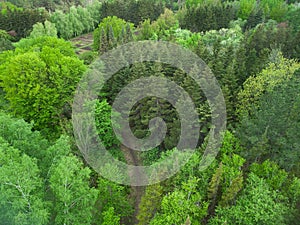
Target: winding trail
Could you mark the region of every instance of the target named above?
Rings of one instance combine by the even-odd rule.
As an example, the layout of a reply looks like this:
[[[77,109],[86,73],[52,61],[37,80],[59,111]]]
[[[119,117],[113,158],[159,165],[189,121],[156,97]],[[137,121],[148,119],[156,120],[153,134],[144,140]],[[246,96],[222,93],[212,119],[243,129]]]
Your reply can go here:
[[[79,55],[85,52],[92,51],[93,39],[93,35],[92,33],[88,33],[71,39],[71,41],[76,49],[76,53]],[[139,212],[139,207],[141,200],[142,196],[144,195],[145,187],[143,186],[131,186],[131,190],[130,197],[134,202],[134,206],[133,223],[138,225],[138,221],[137,216]],[[128,165],[133,165],[135,166],[142,165],[139,155],[139,152],[131,149],[121,144],[120,148],[123,153],[125,158]],[[134,179],[139,179],[137,178],[144,177],[140,174],[139,170],[131,170],[133,171],[128,171],[130,177]]]
[[[137,216],[139,212],[139,205],[141,201],[142,196],[144,195],[145,187],[141,186],[131,186],[131,191],[130,198],[134,200],[134,207],[135,211],[133,217],[134,215],[134,224],[138,224],[138,221]],[[131,149],[121,144],[121,146],[120,147],[124,155],[127,162],[127,164],[136,166],[141,165],[141,161],[137,151]],[[136,178],[141,177],[138,170],[133,170],[135,171],[128,171],[130,176],[131,177]]]

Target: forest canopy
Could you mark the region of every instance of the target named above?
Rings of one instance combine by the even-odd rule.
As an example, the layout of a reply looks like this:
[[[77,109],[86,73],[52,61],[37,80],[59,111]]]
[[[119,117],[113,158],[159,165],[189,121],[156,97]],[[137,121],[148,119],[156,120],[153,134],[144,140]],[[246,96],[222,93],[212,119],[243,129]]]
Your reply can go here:
[[[284,224],[298,224],[300,212],[300,93],[300,2],[296,0],[285,1],[281,0],[188,0],[184,1],[166,0],[43,0],[31,1],[8,0],[0,2],[0,220],[0,224],[9,225],[61,225],[101,225],[136,224],[142,225],[259,224],[273,225]],[[125,88],[139,79],[153,77],[172,82],[186,92],[195,108],[197,126],[191,125],[188,130],[196,132],[198,139],[194,152],[187,162],[177,173],[162,181],[146,186],[132,186],[114,182],[100,174],[90,163],[81,147],[87,144],[83,140],[96,138],[88,132],[81,132],[82,143],[78,144],[74,123],[74,98],[82,86],[81,80],[96,67],[105,68],[99,58],[114,49],[147,41],[176,45],[200,58],[210,70],[220,86],[226,107],[226,129],[222,134],[222,142],[218,153],[205,170],[200,167],[212,134],[217,129],[212,122],[222,118],[213,114],[214,106],[196,81],[183,69],[184,59],[179,57],[177,67],[160,61],[142,61],[125,65],[108,79],[100,72],[100,81],[105,80],[103,87],[95,93],[95,99],[87,104],[93,104],[94,128],[96,135],[113,159],[124,164],[134,166],[166,165],[157,173],[148,174],[152,181],[156,181],[174,167],[178,166],[178,161],[170,161],[170,157],[185,154],[185,150],[178,147],[182,133],[183,122],[191,120],[188,113],[188,101],[182,101],[177,90],[170,90],[164,82],[149,84],[152,92],[178,96],[174,104],[161,97],[149,95],[136,102],[128,114],[128,129],[136,139],[142,140],[151,137],[157,117],[164,121],[166,135],[160,143],[147,151],[138,151],[124,142],[127,132],[117,135],[116,128],[123,128],[125,124],[113,124],[112,117],[121,118],[130,103],[129,99],[123,102],[120,112],[114,112],[114,103]],[[117,164],[102,160],[106,172],[125,180]],[[144,87],[134,87],[129,92],[134,96],[140,96]],[[175,104],[181,104],[186,110],[184,115],[180,115]],[[119,54],[118,61],[130,60]],[[135,173],[129,170],[128,177]]]

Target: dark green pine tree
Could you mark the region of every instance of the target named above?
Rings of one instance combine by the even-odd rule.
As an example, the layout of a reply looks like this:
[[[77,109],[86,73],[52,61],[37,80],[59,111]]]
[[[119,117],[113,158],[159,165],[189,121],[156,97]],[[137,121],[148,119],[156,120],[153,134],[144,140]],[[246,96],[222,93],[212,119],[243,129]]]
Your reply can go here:
[[[124,26],[123,26],[120,34],[118,39],[118,43],[122,45],[123,44],[127,43],[125,39],[126,38],[125,35],[126,37],[125,30]]]
[[[126,27],[125,38],[125,43],[127,43],[133,41],[133,34],[131,29],[130,24],[127,23]]]
[[[170,131],[172,130],[174,125],[174,121],[177,117],[176,112],[173,106],[165,99],[160,98],[156,93],[160,93],[166,95],[164,96],[169,96],[169,90],[166,83],[162,82],[155,82],[148,84],[154,95],[146,97],[137,103],[131,112],[130,119],[130,124],[133,131],[138,138],[144,138],[150,135],[149,125],[150,121],[154,118],[160,118],[164,120],[167,126],[167,133],[166,137],[163,142],[160,146],[160,150],[167,149],[171,149],[176,146],[179,134],[177,133],[173,136],[169,136],[176,133]],[[130,79],[134,78],[155,76],[160,77],[165,77],[164,65],[157,63],[139,63],[141,64],[136,64],[132,67]],[[143,93],[143,87],[137,87],[136,93]]]
[[[195,53],[207,64],[208,64],[208,62],[212,61],[213,57],[213,56],[205,45],[202,40],[199,40],[197,45],[194,50]]]
[[[108,38],[108,48],[109,50],[112,49],[117,46],[117,44],[114,34],[112,26],[110,25],[108,29],[107,40]]]
[[[221,73],[219,82],[221,83],[223,94],[225,98],[226,104],[226,106],[227,120],[229,124],[236,121],[235,110],[236,112],[236,106],[235,102],[237,102],[237,94],[240,88],[238,84],[238,77],[237,77],[235,72],[236,64],[235,54],[234,50],[232,46],[230,46],[225,49],[223,49],[223,54],[218,54],[218,62],[222,62],[223,68]]]
[[[139,212],[137,216],[138,222],[139,220],[139,225],[149,224],[149,223],[154,216],[157,211],[160,207],[161,202],[163,195],[163,187],[158,183],[150,186],[147,186],[144,196],[141,198],[141,202],[139,206]]]
[[[211,203],[209,207],[210,214],[214,214],[215,208],[220,197],[221,184],[223,179],[222,174],[223,176],[223,166],[221,162],[216,170],[210,181],[208,189],[208,197],[211,201]]]
[[[99,50],[99,54],[102,54],[110,49],[109,48],[107,37],[107,34],[103,28],[102,28],[100,32],[100,39]]]
[[[224,50],[221,45],[221,40],[218,38],[213,44],[212,49],[213,49],[212,53],[213,52],[212,56],[211,61],[208,62],[209,67],[210,67],[218,81],[222,81],[222,77],[225,71],[225,66],[223,61],[221,60],[224,59],[229,56],[227,56],[225,55]]]
[[[242,43],[241,44],[237,50],[235,56],[235,66],[234,70],[237,78],[238,78],[238,86],[241,87],[248,77],[248,74],[246,68],[246,54],[245,45],[246,44]]]
[[[130,25],[128,22],[125,27],[123,26],[119,37],[118,40],[118,44],[125,44],[129,42],[133,41],[133,36]]]
[[[252,11],[250,14],[244,27],[247,30],[249,30],[253,28],[258,24],[263,22],[263,20],[264,14],[262,9],[258,4]]]
[[[243,175],[241,172],[239,175],[232,180],[230,185],[222,195],[221,199],[219,203],[219,205],[223,207],[230,206],[234,201],[235,200],[238,193],[242,188],[243,186]]]

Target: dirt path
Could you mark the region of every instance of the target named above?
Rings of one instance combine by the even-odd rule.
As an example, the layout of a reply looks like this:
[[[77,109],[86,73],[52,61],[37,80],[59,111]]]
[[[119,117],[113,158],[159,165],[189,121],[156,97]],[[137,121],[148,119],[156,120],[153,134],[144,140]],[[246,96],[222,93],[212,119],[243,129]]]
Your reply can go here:
[[[76,48],[76,53],[79,55],[85,52],[92,51],[93,39],[93,33],[89,33],[72,39],[71,41]],[[134,200],[134,207],[135,211],[133,217],[134,215],[134,224],[138,224],[137,216],[139,212],[139,206],[140,202],[145,190],[145,187],[137,186],[131,186],[131,191],[130,198]],[[141,161],[137,151],[135,151],[123,145],[120,146],[120,147],[124,155],[127,162],[127,164],[136,166],[141,165]],[[140,170],[135,170],[131,171],[128,171],[131,178],[136,179],[140,178],[142,176],[139,171]]]
[[[134,206],[135,210],[134,215],[134,224],[138,224],[138,221],[137,216],[139,212],[139,205],[141,201],[142,196],[143,196],[145,188],[140,186],[131,186],[131,191],[130,198],[134,200]],[[127,164],[136,166],[140,165],[140,160],[138,154],[138,152],[131,149],[123,145],[121,145],[121,149],[124,154]],[[135,171],[129,171],[131,177],[134,179],[141,177],[138,170],[133,170]]]

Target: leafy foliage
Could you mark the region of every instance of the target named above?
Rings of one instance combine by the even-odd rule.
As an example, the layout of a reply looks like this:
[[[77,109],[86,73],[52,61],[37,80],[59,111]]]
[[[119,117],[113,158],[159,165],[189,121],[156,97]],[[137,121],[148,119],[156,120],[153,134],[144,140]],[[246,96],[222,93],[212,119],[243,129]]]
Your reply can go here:
[[[78,6],[79,7],[72,6],[68,13],[64,13],[64,12],[60,10],[56,10],[55,12],[51,14],[50,21],[55,24],[58,32],[59,37],[61,37],[65,39],[69,39],[75,36],[78,36],[84,33],[90,32],[94,29],[96,25],[100,20],[100,14],[101,4],[96,0],[94,3],[86,7]]]
[[[294,1],[272,0],[251,1],[191,0],[184,1],[170,0],[117,0],[91,1],[75,0],[26,1],[12,0],[0,3],[0,109],[19,118],[17,120],[0,111],[0,224],[134,224],[249,224],[298,224],[300,212],[299,115],[299,65],[300,53],[299,4]],[[149,96],[136,103],[131,109],[129,123],[131,130],[138,139],[149,136],[149,122],[156,117],[162,118],[167,126],[167,134],[162,143],[150,151],[144,152],[133,160],[126,153],[120,140],[116,138],[111,125],[112,105],[118,93],[131,82],[142,77],[155,76],[167,78],[182,87],[191,97],[197,110],[200,126],[198,147],[186,165],[176,174],[163,182],[146,187],[145,193],[141,188],[132,188],[114,183],[101,177],[85,165],[72,137],[59,134],[70,131],[71,102],[76,85],[86,68],[96,56],[128,42],[144,40],[171,41],[190,50],[203,59],[212,71],[220,84],[226,103],[228,131],[224,133],[223,143],[218,155],[205,171],[202,166],[203,155],[207,154],[207,135],[214,127],[211,123],[211,109],[205,96],[192,78],[181,70],[162,63],[154,62],[137,63],[121,69],[108,80],[98,95],[94,110],[96,131],[111,155],[123,162],[149,166],[164,161],[172,171],[178,163],[168,159],[170,154],[177,156],[185,153],[174,148],[180,136],[181,121],[175,108],[165,99]],[[72,44],[56,37],[68,39],[95,30],[94,35],[94,51],[76,56]],[[103,168],[107,174],[124,180],[117,165],[107,163],[104,159]],[[172,94],[163,81],[159,84],[150,84],[152,90]],[[164,174],[163,170],[149,176],[153,181]],[[143,91],[143,86],[130,89],[133,94]],[[185,106],[185,101],[177,103]],[[41,6],[47,9],[36,9]]]
[[[33,9],[36,8],[40,7],[45,8],[50,11],[54,11],[56,9],[64,10],[68,10],[71,6],[83,5],[87,2],[83,0],[46,0],[48,1],[42,0],[9,0],[6,2],[9,2],[15,5],[20,7]]]
[[[41,225],[47,223],[49,219],[49,210],[43,199],[42,185],[43,181],[39,175],[39,169],[37,165],[36,160],[31,158],[27,155],[22,153],[17,149],[12,147],[0,137],[0,163],[1,167],[0,172],[0,212],[1,210],[0,218],[3,224],[12,224],[25,225],[36,224]]]
[[[128,217],[132,214],[133,210],[130,201],[128,201],[127,196],[127,188],[123,186],[117,184],[100,177],[98,180],[98,186],[99,194],[98,203],[102,212],[104,212],[100,218],[100,224],[104,223],[108,223],[110,221],[106,221],[108,215],[113,218],[114,221],[116,221],[118,217]],[[112,208],[114,209],[112,212]]]
[[[31,38],[36,38],[42,36],[46,36],[57,37],[57,31],[55,25],[48,21],[45,21],[44,24],[40,23],[33,25],[33,29],[29,36]]]
[[[257,108],[258,101],[264,93],[268,93],[272,91],[276,86],[290,79],[295,71],[300,68],[300,64],[293,60],[289,60],[284,58],[280,52],[276,57],[274,62],[269,63],[268,67],[255,76],[251,76],[245,81],[243,90],[240,91],[238,95],[239,103],[238,112],[242,115],[249,114],[252,108]]]
[[[286,224],[285,216],[289,211],[290,209],[284,197],[275,191],[271,190],[264,180],[260,178],[255,175],[250,173],[247,181],[247,185],[238,199],[235,205],[227,208],[218,208],[216,212],[216,217],[215,217],[209,221],[209,224],[221,224],[225,223],[234,224],[268,224],[272,225],[279,224]]]
[[[51,190],[56,198],[54,209],[53,209],[56,215],[55,219],[55,223],[60,224],[72,224],[76,225],[83,224],[91,224],[92,218],[92,210],[96,201],[98,192],[95,188],[89,188],[89,182],[91,170],[88,168],[83,168],[83,163],[79,161],[77,157],[70,155],[61,158],[57,163],[53,165],[52,169],[50,172],[50,179],[49,179]]]
[[[95,120],[96,124],[97,132],[103,144],[110,153],[116,158],[121,159],[119,160],[124,160],[124,156],[120,150],[119,149],[120,141],[116,136],[113,129],[111,122],[112,113],[114,113],[114,117],[119,115],[115,112],[113,112],[111,106],[108,104],[106,98],[101,101],[97,101],[95,105]]]
[[[246,19],[248,19],[250,15],[253,11],[254,10],[256,5],[256,1],[254,0],[246,1],[248,0],[241,0],[239,1],[240,7],[238,13],[239,18]]]
[[[59,50],[60,53],[66,56],[74,58],[76,57],[74,49],[71,43],[66,41],[65,40],[53,37],[46,36],[42,36],[42,37],[33,38],[29,38],[23,39],[13,45],[17,48],[14,53],[16,54],[12,54],[10,55],[15,55],[23,53],[32,52],[36,51],[39,52],[45,47],[48,47]]]
[[[163,187],[159,184],[155,184],[147,187],[144,195],[141,200],[141,202],[139,206],[139,215],[138,213],[137,218],[138,220],[140,225],[146,224],[150,224],[149,223],[156,213],[159,208],[160,208],[162,197]]]
[[[250,160],[258,159],[263,160],[267,158],[276,161],[279,165],[288,170],[293,170],[299,175],[299,150],[299,141],[297,137],[297,129],[299,129],[299,115],[296,110],[299,110],[299,96],[298,92],[299,88],[299,70],[297,70],[290,80],[286,80],[271,91],[267,92],[260,100],[258,107],[254,111],[253,116],[243,118],[240,129],[239,128],[240,137],[243,143],[250,151],[244,153]]]
[[[41,136],[40,132],[32,132],[32,124],[28,124],[22,119],[16,119],[4,113],[0,113],[0,127],[1,125],[0,133],[0,137],[12,147],[19,150],[21,154],[25,154],[38,160],[38,164],[41,165],[41,161],[46,164],[47,154],[46,150],[49,146],[49,142]]]
[[[111,207],[110,208],[102,213],[103,217],[103,223],[101,224],[106,225],[119,225],[120,223],[120,217],[114,213],[114,209],[115,208]]]
[[[171,193],[163,198],[161,204],[161,211],[151,220],[150,224],[156,225],[165,224],[180,224],[184,223],[187,217],[190,216],[192,224],[200,224],[200,220],[206,215],[207,208],[208,206],[207,202],[203,201],[201,196],[197,191],[197,184],[199,180],[196,178],[191,178],[187,182],[182,183],[182,190],[176,190]]]
[[[41,129],[49,129],[56,132],[59,131],[59,124],[64,115],[64,109],[70,101],[76,85],[85,69],[84,65],[78,58],[68,56],[72,51],[69,45],[54,38],[39,38],[35,40],[21,43],[26,48],[16,49],[13,56],[9,58],[1,66],[1,85],[6,93],[6,97],[9,101],[14,114],[22,117],[28,121],[34,120],[35,124],[35,128]],[[59,48],[52,48],[59,43],[64,44]],[[41,46],[39,51],[34,48]],[[49,42],[42,42],[44,40]],[[27,47],[28,51],[25,50]]]
[[[267,18],[275,20],[278,22],[282,22],[284,18],[284,15],[287,13],[288,7],[285,1],[281,0],[261,0],[260,3],[262,7]]]

